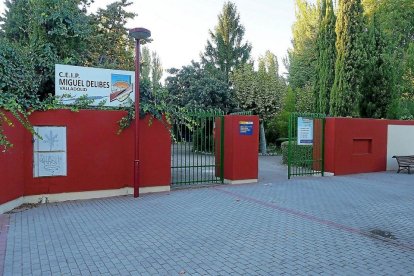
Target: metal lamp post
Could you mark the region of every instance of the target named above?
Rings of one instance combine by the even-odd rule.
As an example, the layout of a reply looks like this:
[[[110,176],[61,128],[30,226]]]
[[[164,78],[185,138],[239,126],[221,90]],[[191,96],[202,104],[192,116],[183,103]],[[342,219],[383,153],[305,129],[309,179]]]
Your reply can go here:
[[[135,112],[135,149],[134,172],[134,198],[139,197],[139,184],[140,186],[139,179],[140,167],[139,161],[140,163],[139,156],[140,158],[139,151],[139,122],[140,100],[140,63],[139,65],[140,57],[140,40],[148,38],[151,36],[151,32],[144,28],[134,28],[129,31],[129,35],[135,39],[135,45],[136,43],[135,52]]]

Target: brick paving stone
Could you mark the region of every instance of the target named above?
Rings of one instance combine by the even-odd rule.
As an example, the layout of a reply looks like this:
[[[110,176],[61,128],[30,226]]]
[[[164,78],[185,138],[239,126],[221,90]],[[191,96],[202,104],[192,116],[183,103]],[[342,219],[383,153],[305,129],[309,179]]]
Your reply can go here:
[[[265,181],[254,184],[234,186],[219,186],[207,188],[175,191],[168,193],[144,195],[137,200],[129,196],[41,205],[37,208],[10,215],[3,275],[46,274],[61,275],[209,275],[412,275],[414,270],[414,175],[384,172],[379,173],[334,177],[313,177],[295,178],[289,181],[282,177],[264,176]],[[373,238],[368,232],[375,229],[389,231],[395,236],[395,240]]]

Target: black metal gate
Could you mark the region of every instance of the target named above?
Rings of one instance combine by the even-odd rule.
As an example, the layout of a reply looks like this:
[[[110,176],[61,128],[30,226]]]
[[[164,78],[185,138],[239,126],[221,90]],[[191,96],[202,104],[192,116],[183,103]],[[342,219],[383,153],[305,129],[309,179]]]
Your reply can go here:
[[[174,188],[192,185],[208,184],[215,183],[223,183],[223,153],[224,133],[223,129],[224,123],[224,114],[220,111],[199,111],[192,111],[189,115],[191,119],[185,122],[173,118],[172,127],[173,136],[171,168],[172,178],[172,187]]]

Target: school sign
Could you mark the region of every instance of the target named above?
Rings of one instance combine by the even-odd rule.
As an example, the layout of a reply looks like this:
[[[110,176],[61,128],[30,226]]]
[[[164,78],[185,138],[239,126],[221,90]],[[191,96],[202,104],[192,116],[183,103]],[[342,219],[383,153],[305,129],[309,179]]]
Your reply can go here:
[[[61,98],[62,104],[73,104],[79,97],[83,96],[93,101],[92,105],[97,105],[104,102],[104,106],[123,106],[130,100],[134,101],[134,71],[128,71],[107,69],[84,67],[67,65],[55,64],[55,95]]]

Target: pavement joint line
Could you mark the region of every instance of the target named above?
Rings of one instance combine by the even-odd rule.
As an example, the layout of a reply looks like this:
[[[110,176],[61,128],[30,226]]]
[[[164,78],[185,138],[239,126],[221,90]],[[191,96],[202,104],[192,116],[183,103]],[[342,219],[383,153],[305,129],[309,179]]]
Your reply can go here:
[[[288,208],[277,205],[273,203],[269,203],[258,199],[234,192],[220,188],[212,187],[212,189],[231,196],[251,202],[285,213],[314,222],[330,227],[350,233],[357,234],[361,236],[372,238],[383,241],[396,247],[402,248],[410,251],[414,251],[414,245],[403,243],[390,239],[371,234],[372,233],[355,228],[324,219],[293,209]]]
[[[0,215],[0,275],[3,275],[4,271],[6,254],[7,241],[7,237],[9,225],[10,217],[6,214],[2,214],[4,215]]]

